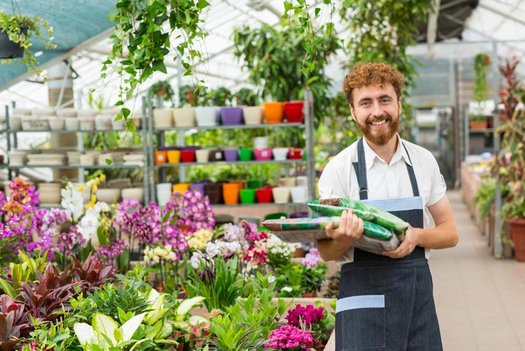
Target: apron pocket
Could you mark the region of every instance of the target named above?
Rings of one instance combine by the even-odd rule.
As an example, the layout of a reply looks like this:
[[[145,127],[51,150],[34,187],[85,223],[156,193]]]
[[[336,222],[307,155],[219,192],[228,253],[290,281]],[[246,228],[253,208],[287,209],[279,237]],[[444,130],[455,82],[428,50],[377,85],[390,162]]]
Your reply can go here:
[[[341,351],[349,350],[376,349],[380,349],[385,347],[385,328],[386,324],[385,319],[385,295],[362,295],[358,296],[351,296],[337,300],[336,311],[336,350]]]

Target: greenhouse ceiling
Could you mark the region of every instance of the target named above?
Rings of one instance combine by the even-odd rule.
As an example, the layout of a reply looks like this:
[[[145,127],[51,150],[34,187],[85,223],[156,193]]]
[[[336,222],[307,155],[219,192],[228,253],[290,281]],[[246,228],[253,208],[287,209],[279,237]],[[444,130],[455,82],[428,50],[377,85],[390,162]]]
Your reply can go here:
[[[66,58],[75,72],[75,89],[77,104],[84,100],[89,89],[95,88],[102,99],[111,100],[111,92],[116,91],[115,80],[103,81],[99,78],[101,64],[111,49],[111,43],[107,38],[111,32],[112,25],[109,21],[109,14],[114,5],[114,1],[102,0],[2,0],[0,4],[0,11],[42,16],[53,26],[57,49],[51,52],[45,52],[38,58],[45,70]],[[422,35],[416,38],[421,44],[413,51],[434,56],[458,57],[471,55],[470,50],[462,50],[456,45],[448,47],[436,42],[509,41],[523,41],[508,44],[519,56],[523,55],[524,32],[525,5],[520,0],[436,0],[440,5],[439,17],[431,16],[421,28]],[[211,0],[211,7],[205,12],[204,27],[210,35],[200,44],[208,60],[194,69],[198,77],[205,80],[209,86],[223,85],[230,87],[246,84],[246,75],[231,52],[232,44],[230,33],[234,27],[243,24],[255,25],[262,22],[278,25],[279,17],[283,10],[282,0]],[[47,103],[46,85],[33,82],[35,78],[29,76],[20,64],[0,65],[0,104],[15,100],[24,100],[30,105]],[[142,90],[159,79],[180,79],[175,61],[170,59],[167,75],[156,74]],[[335,60],[328,73],[337,78],[341,76],[339,64],[347,59],[342,55]],[[35,43],[33,52],[42,52],[42,47]],[[339,28],[342,38],[348,37],[343,28]]]

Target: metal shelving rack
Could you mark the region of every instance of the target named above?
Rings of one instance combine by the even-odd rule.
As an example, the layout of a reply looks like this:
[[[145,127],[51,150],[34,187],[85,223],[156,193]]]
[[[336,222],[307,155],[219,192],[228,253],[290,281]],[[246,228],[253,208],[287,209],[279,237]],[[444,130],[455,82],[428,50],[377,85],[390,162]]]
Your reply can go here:
[[[179,127],[161,128],[153,128],[153,109],[150,101],[142,105],[147,106],[149,126],[152,133],[148,133],[152,141],[147,144],[151,146],[148,156],[149,165],[152,172],[150,176],[155,181],[157,172],[161,183],[165,180],[165,170],[168,168],[179,168],[179,181],[184,182],[186,178],[185,169],[187,167],[202,165],[244,165],[267,164],[281,164],[285,165],[306,164],[308,171],[308,184],[309,200],[313,199],[316,193],[315,188],[315,176],[314,143],[313,101],[311,92],[306,91],[304,109],[305,116],[304,123],[289,123],[246,125],[228,125],[206,126]],[[224,161],[197,163],[199,162],[185,163],[171,163],[155,165],[153,155],[155,147],[152,140],[154,134],[157,138],[157,144],[161,147],[165,146],[165,132],[170,131],[177,131],[177,146],[185,146],[184,137],[184,132],[192,130],[238,129],[243,129],[282,128],[284,127],[301,128],[305,130],[306,149],[307,159],[255,161],[240,161],[230,162]],[[240,204],[234,205],[212,205],[218,207],[246,207],[276,205],[283,206],[302,206],[306,204],[289,203],[281,204],[270,203]],[[155,186],[155,182],[152,181],[150,191],[152,195],[152,199],[156,199]]]
[[[150,147],[146,144],[148,131],[147,124],[147,118],[145,112],[142,115],[142,127],[140,130],[143,142],[142,150],[145,156],[144,161],[142,166],[138,165],[113,164],[111,165],[83,165],[79,164],[65,165],[47,165],[43,164],[33,165],[23,165],[17,166],[11,165],[7,162],[4,164],[0,165],[0,169],[6,169],[9,181],[13,178],[13,175],[18,176],[21,169],[28,168],[35,169],[35,168],[58,169],[79,169],[78,182],[84,182],[84,170],[93,169],[102,169],[106,170],[113,169],[131,169],[142,168],[144,173],[143,179],[144,195],[144,200],[147,204],[151,199],[150,182],[147,158],[148,156]],[[14,130],[10,129],[10,121],[9,106],[5,106],[5,129],[0,130],[0,133],[5,133],[6,137],[7,152],[18,148],[18,134],[29,133],[51,133],[56,134],[73,133],[77,133],[77,147],[72,149],[80,152],[84,151],[83,140],[84,133],[96,133],[100,132],[104,133],[115,132],[115,130],[85,130],[81,129],[75,130],[53,130],[49,129],[43,130]],[[128,150],[136,148],[124,148]]]

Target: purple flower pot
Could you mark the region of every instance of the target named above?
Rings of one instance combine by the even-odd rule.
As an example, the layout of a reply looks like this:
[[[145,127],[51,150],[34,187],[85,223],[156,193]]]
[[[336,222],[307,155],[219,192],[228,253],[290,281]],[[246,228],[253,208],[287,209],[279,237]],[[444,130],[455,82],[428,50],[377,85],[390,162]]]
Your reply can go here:
[[[223,125],[236,125],[243,124],[243,117],[242,108],[240,107],[222,107],[220,110],[221,117],[221,121]]]
[[[225,149],[224,150],[224,156],[226,161],[229,162],[236,162],[238,159],[238,149],[236,148],[227,148]]]
[[[204,183],[193,183],[190,185],[190,189],[196,192],[198,192],[202,194],[204,197],[205,193],[205,188],[206,184]]]

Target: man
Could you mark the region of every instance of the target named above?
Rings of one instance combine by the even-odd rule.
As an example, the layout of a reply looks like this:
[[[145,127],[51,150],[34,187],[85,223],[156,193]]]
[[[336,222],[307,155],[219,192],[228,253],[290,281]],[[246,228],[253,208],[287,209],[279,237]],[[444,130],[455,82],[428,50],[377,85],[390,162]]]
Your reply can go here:
[[[340,289],[336,310],[336,350],[443,350],[432,292],[432,280],[427,261],[430,249],[448,248],[456,245],[458,237],[454,219],[446,193],[446,186],[436,161],[430,152],[414,144],[401,139],[398,133],[402,102],[401,94],[404,78],[401,73],[384,63],[368,63],[355,66],[345,78],[343,88],[350,106],[352,117],[363,134],[363,138],[349,146],[333,158],[324,169],[319,182],[320,198],[346,198],[355,199],[390,212],[411,224],[405,238],[398,248],[378,255],[354,248],[354,243],[363,235],[363,222],[348,209],[342,214],[340,224],[336,229],[331,222],[326,229],[326,234],[330,239],[319,241],[317,245],[323,259],[342,261]]]

